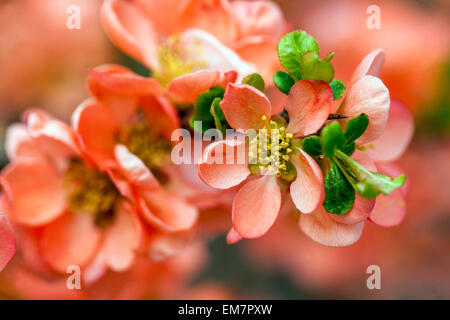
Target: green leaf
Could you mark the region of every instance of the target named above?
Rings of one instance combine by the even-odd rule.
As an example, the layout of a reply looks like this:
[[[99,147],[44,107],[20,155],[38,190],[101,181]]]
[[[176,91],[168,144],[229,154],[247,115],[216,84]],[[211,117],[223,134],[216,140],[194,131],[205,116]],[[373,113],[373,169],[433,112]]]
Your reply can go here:
[[[348,212],[352,207],[355,200],[355,192],[352,186],[341,171],[339,167],[332,160],[330,164],[330,169],[325,177],[324,181],[325,195],[325,199],[323,203],[324,208],[330,213],[342,215]]]
[[[338,79],[334,78],[329,84],[332,90],[333,94],[333,99],[335,100],[339,100],[343,95],[345,91],[345,87],[346,88],[344,83]]]
[[[263,78],[262,77],[262,76],[257,73],[253,73],[244,78],[242,81],[243,84],[247,84],[252,86],[264,93],[265,91],[265,83]]]
[[[353,154],[356,148],[356,146],[355,142],[349,142],[351,143],[347,143],[340,147],[340,150],[346,154],[349,155]]]
[[[345,144],[345,138],[340,126],[338,122],[334,120],[334,122],[327,126],[322,130],[321,140],[323,153],[326,157],[330,158],[334,155],[335,151],[341,147]]]
[[[217,130],[221,133],[222,137],[222,139],[225,135],[225,130],[222,125],[221,120],[222,122],[222,117],[224,118],[223,112],[220,107],[220,105],[219,105],[222,100],[222,98],[218,97],[216,97],[213,102],[210,109],[211,115],[213,116],[215,125]]]
[[[273,81],[276,87],[282,92],[286,94],[289,94],[292,86],[296,83],[295,82],[290,75],[285,72],[281,71],[277,71],[273,77]]]
[[[394,190],[403,186],[406,180],[406,175],[401,175],[395,178],[392,178],[380,173],[371,172],[341,151],[336,151],[336,162],[344,173],[349,181],[351,183],[358,194],[366,198],[373,198],[377,196],[381,193],[388,195]]]
[[[210,112],[211,106],[215,98],[218,97],[223,98],[224,93],[224,89],[220,86],[216,86],[198,96],[194,104],[194,111],[193,116],[194,120],[201,121],[206,121],[213,122],[214,119]],[[225,119],[222,112],[221,116],[221,120]]]
[[[358,116],[353,118],[347,122],[346,127],[344,133],[346,140],[347,144],[354,141],[360,137],[366,130],[369,124],[369,118],[366,114],[362,114]]]
[[[308,51],[302,55],[300,60],[301,64],[302,75],[302,79],[317,80],[323,81],[328,83],[332,81],[334,77],[334,69],[332,65],[327,61],[320,59],[318,53],[312,51]]]
[[[321,141],[320,137],[316,136],[311,136],[309,137],[308,137],[303,140],[302,149],[310,155],[314,157],[322,154],[322,150]]]
[[[288,73],[289,72],[294,78],[294,80],[302,80],[302,72],[300,64],[300,60],[304,53],[308,51],[312,51],[319,54],[319,48],[317,43],[314,38],[309,35],[303,31],[294,31],[287,34],[282,37],[277,46],[277,48],[279,59],[282,65]]]

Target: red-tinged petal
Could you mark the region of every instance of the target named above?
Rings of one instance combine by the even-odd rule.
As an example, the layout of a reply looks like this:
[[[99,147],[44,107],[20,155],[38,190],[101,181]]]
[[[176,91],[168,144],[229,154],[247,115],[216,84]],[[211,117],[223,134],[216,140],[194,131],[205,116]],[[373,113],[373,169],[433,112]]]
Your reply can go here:
[[[93,161],[103,170],[115,166],[114,153],[114,149],[116,142],[115,135],[118,129],[116,117],[110,108],[99,102],[90,99],[78,106],[72,116],[72,126],[78,139],[81,148],[89,159]]]
[[[4,213],[0,211],[0,273],[12,258],[16,251],[16,239],[12,228]]]
[[[281,193],[276,181],[275,176],[267,175],[248,182],[242,187],[236,195],[233,202],[232,218],[234,229],[244,238],[249,239],[261,237],[271,228],[278,216],[281,204]]]
[[[297,209],[304,213],[310,213],[316,210],[321,204],[323,202],[324,196],[323,175],[321,170],[317,163],[305,152],[299,148],[300,154],[291,156],[291,162],[295,167],[297,171],[297,178],[290,184],[290,191],[291,197]]]
[[[414,120],[409,108],[402,103],[396,100],[392,100],[390,105],[389,114],[386,127],[383,134],[380,138],[373,142],[373,146],[370,146],[367,151],[370,156],[376,161],[388,162],[397,160],[404,152],[407,148],[413,136],[414,130]]]
[[[289,115],[289,124],[287,129],[288,131],[297,135],[303,136],[315,133],[323,126],[329,116],[333,95],[331,88],[327,83],[321,81],[301,80],[293,85],[287,100],[285,108]]]
[[[266,94],[270,101],[272,106],[272,115],[274,115],[278,114],[282,112],[286,104],[287,99],[287,95],[282,92],[277,88],[276,87],[266,88]]]
[[[243,84],[234,84],[230,83],[227,87],[224,97],[220,105],[227,121],[231,127],[241,132],[245,132],[250,129],[260,129],[264,127],[266,123],[263,119],[264,115],[268,121],[271,116],[271,104],[267,97],[257,89],[251,86]]]
[[[375,77],[368,75],[360,79],[350,88],[346,97],[336,113],[347,116],[348,120],[342,120],[343,125],[350,119],[361,114],[366,114],[369,118],[369,126],[362,136],[356,141],[359,144],[363,144],[375,141],[377,139],[382,135],[386,127],[390,103],[389,91],[388,90],[381,80]]]
[[[276,39],[281,37],[286,31],[287,25],[282,12],[276,3],[265,1],[235,1],[231,3],[232,9],[239,23],[240,38],[245,37],[259,35],[264,35],[271,36]]]
[[[202,0],[198,1],[190,1],[176,22],[179,27],[179,30],[183,30],[191,28],[206,30],[225,43],[228,43],[236,38],[238,30],[237,24],[231,11],[231,8],[229,2],[225,0],[216,0],[212,1],[206,0]]]
[[[225,73],[234,70],[239,74],[239,79],[240,79],[256,71],[255,67],[251,64],[245,61],[234,51],[222,43],[215,37],[207,31],[196,29],[190,29],[185,31],[180,35],[178,43],[183,50],[183,57],[186,61],[201,65],[201,69],[217,70]]]
[[[278,38],[274,38],[265,36],[250,36],[235,42],[234,42],[232,47],[237,54],[243,59],[251,63],[256,67],[256,71],[263,77],[267,86],[272,86],[274,73],[281,68],[278,58],[276,47]]]
[[[227,244],[234,244],[242,240],[242,238],[238,232],[232,227],[227,234],[226,239]]]
[[[135,252],[138,248],[141,242],[142,232],[142,228],[138,217],[129,203],[123,201],[116,207],[115,214],[115,218],[113,224],[106,229],[102,250],[104,254],[105,263],[114,271],[119,272],[123,271],[129,268],[133,262],[135,257]]]
[[[205,149],[202,158],[197,164],[199,177],[207,184],[213,188],[222,189],[227,189],[239,184],[249,176],[250,172],[248,168],[248,165],[245,160],[246,156],[246,146],[244,141],[230,140],[223,140],[210,144]]]
[[[95,226],[93,216],[88,214],[83,214],[67,213],[44,227],[42,231],[40,242],[40,249],[45,260],[52,268],[64,274],[68,266],[72,265],[76,265],[82,268],[95,256],[101,240],[101,231]]]
[[[140,99],[140,105],[141,109],[146,116],[151,128],[154,132],[159,133],[168,140],[171,140],[171,138],[173,131],[180,128],[180,121],[177,110],[173,104],[164,96],[145,96]]]
[[[409,183],[405,183],[403,187],[393,191],[388,195],[381,194],[377,198],[375,207],[369,216],[369,220],[383,227],[391,227],[399,225],[404,219],[406,215],[406,199],[405,199],[409,185]],[[391,177],[396,177],[402,174],[401,170],[392,165],[377,164],[378,171]]]
[[[202,93],[207,91],[214,86],[220,86],[225,87],[227,83],[225,75],[223,73],[216,70],[201,70],[177,77],[170,82],[167,87],[167,92],[171,98],[181,103],[194,103],[198,96]]]
[[[364,222],[360,222],[355,224],[345,224],[337,222],[331,218],[329,213],[327,213],[323,207],[318,207],[320,208],[311,214],[303,214],[300,216],[299,225],[302,231],[313,240],[325,246],[338,247],[342,247],[352,245],[360,238],[364,226]]]
[[[345,224],[354,224],[358,223],[367,219],[370,213],[373,209],[376,203],[376,199],[369,199],[359,196],[357,193],[355,196],[355,201],[352,207],[349,212],[343,215],[329,214],[336,221]],[[353,159],[363,166],[368,170],[375,172],[378,170],[374,162],[367,154],[367,153],[356,150],[351,157]]]
[[[149,243],[148,246],[148,256],[151,260],[156,261],[160,261],[165,260],[172,257],[179,256],[188,246],[192,241],[195,234],[195,229],[187,230],[187,231],[171,233],[158,232],[152,231],[151,235],[148,238]]]
[[[138,203],[141,213],[147,222],[165,232],[176,232],[188,230],[193,227],[197,220],[198,216],[198,212],[197,208],[191,205],[177,195],[163,191],[151,191],[141,193],[138,198]]]
[[[385,59],[385,52],[381,49],[376,49],[363,58],[361,62],[355,70],[352,76],[351,85],[363,77],[369,75],[377,77],[379,75],[380,71]]]
[[[63,185],[63,177],[54,164],[43,158],[33,158],[33,159],[15,162],[8,165],[2,173],[1,179],[2,185],[9,201],[9,216],[11,220],[18,223],[31,226],[38,226],[46,224],[53,220],[63,213],[66,207],[66,196]]]
[[[124,52],[147,65],[151,68],[159,68],[159,63],[157,55],[158,40],[150,20],[137,8],[133,2],[118,0],[106,0],[103,4],[101,15],[102,24],[106,32],[112,41]]]
[[[121,145],[116,145],[115,150],[115,157],[117,161],[119,168],[121,172],[130,183],[141,190],[159,190],[161,186],[157,179],[153,175],[152,173],[139,158],[130,152],[125,146]]]

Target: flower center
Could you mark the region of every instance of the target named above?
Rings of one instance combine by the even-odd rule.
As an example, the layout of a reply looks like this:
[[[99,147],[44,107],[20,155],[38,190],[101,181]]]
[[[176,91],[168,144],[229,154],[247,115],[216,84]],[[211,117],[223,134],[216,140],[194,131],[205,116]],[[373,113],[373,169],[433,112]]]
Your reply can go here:
[[[80,212],[94,214],[97,222],[102,223],[113,218],[113,211],[115,203],[119,196],[119,192],[108,176],[89,166],[82,161],[77,159],[72,159],[66,170],[64,180],[64,185],[69,195],[69,208],[71,212]]]
[[[272,120],[268,121],[265,115],[262,119],[267,123],[264,127],[255,134],[249,133],[249,168],[252,173],[257,173],[263,170],[269,171],[269,173],[274,174],[278,177],[287,176],[291,171],[295,169],[288,159],[294,149],[293,142],[293,134],[287,133],[284,120],[274,117]]]
[[[158,57],[160,64],[160,68],[154,72],[154,78],[164,86],[165,86],[173,79],[177,77],[206,67],[206,62],[198,61],[189,58],[186,56],[192,56],[196,53],[200,53],[202,49],[199,45],[192,48],[181,47],[178,36],[172,36],[167,40],[166,44],[160,46],[158,50]]]
[[[170,153],[173,145],[166,139],[162,137],[151,129],[147,120],[143,119],[138,121],[137,123],[127,125],[122,128],[117,137],[118,142],[124,144],[128,149],[132,153],[142,160],[145,165],[150,169],[156,168],[162,165],[170,162]]]

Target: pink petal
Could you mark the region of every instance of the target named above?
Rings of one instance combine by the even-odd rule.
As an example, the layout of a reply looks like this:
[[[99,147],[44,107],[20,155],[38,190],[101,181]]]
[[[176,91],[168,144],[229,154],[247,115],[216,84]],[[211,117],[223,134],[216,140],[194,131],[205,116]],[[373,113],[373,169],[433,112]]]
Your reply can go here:
[[[6,216],[3,212],[0,212],[0,273],[13,257],[16,251],[16,238],[14,234],[13,230]]]
[[[338,247],[342,247],[351,245],[359,239],[362,233],[364,226],[364,222],[360,222],[355,224],[344,224],[337,222],[331,218],[329,213],[327,213],[323,207],[318,207],[320,208],[311,214],[303,214],[300,216],[299,225],[303,232],[313,240],[325,246]]]
[[[367,75],[375,76],[376,78],[379,74],[385,59],[385,54],[383,49],[376,49],[363,58],[361,62],[355,70],[352,76],[351,84],[353,84],[360,79]]]
[[[193,227],[197,220],[198,216],[198,212],[197,208],[191,205],[177,195],[163,191],[153,191],[149,192],[144,192],[139,195],[138,204],[142,215],[149,223],[163,231],[168,232],[173,232],[186,231]]]
[[[231,3],[232,9],[239,23],[240,37],[244,37],[258,35],[263,35],[270,36],[278,40],[287,30],[287,24],[280,9],[277,4],[267,1],[235,1]]]
[[[256,71],[255,67],[242,59],[239,55],[221,42],[215,37],[207,31],[196,29],[190,29],[181,33],[179,40],[180,47],[183,48],[183,58],[187,61],[195,62],[197,64],[201,64],[203,69],[217,70],[225,73],[234,70],[239,74],[239,79],[240,79]]]
[[[281,193],[276,181],[275,175],[267,175],[248,182],[242,187],[236,195],[233,202],[232,219],[234,228],[242,237],[251,239],[261,237],[271,228],[278,216],[281,204]]]
[[[115,116],[111,109],[99,102],[90,99],[79,105],[72,115],[72,127],[73,127],[81,148],[88,158],[95,162],[102,170],[111,167],[115,167],[114,154],[114,149],[116,142],[115,135],[118,129],[118,124]]]
[[[333,94],[331,88],[327,83],[321,81],[301,80],[293,85],[287,100],[285,108],[289,115],[290,119],[287,130],[297,135],[303,136],[315,133],[324,125],[329,115],[332,101],[333,101]]]
[[[95,226],[93,216],[86,214],[67,213],[43,228],[40,243],[40,249],[43,257],[48,264],[54,269],[64,274],[68,266],[73,265],[77,265],[84,268],[95,255],[99,246],[101,238],[101,231]]]
[[[137,8],[133,2],[118,0],[106,0],[103,4],[101,15],[102,24],[106,32],[110,38],[119,48],[132,57],[146,64],[151,68],[159,68],[159,63],[157,54],[158,40],[150,20],[146,18],[144,14]]]
[[[227,189],[239,184],[247,178],[250,173],[246,162],[238,163],[240,158],[239,155],[243,155],[246,156],[246,146],[244,141],[228,140],[222,140],[208,145],[205,149],[201,160],[197,164],[199,177],[207,184],[213,188],[222,189]]]
[[[180,128],[180,121],[177,109],[176,110],[175,106],[165,97],[161,95],[159,96],[145,96],[140,99],[140,106],[142,111],[146,116],[150,126],[154,132],[163,135],[161,136],[170,141],[173,131]]]
[[[378,225],[385,227],[391,227],[399,225],[404,219],[406,215],[406,199],[405,199],[408,187],[408,183],[406,183],[402,188],[394,190],[388,195],[384,195],[382,194],[377,197],[377,201],[374,210],[370,213],[369,220],[370,220]],[[391,165],[387,165],[377,164],[378,171],[391,177],[396,177],[402,174],[401,170]]]
[[[55,219],[62,214],[66,207],[66,196],[63,185],[63,177],[54,164],[43,158],[35,158],[16,162],[10,164],[3,170],[1,178],[2,186],[8,198],[9,204],[9,215],[10,219],[18,223],[30,226],[38,226],[46,224]]]
[[[363,144],[375,141],[377,139],[382,135],[386,127],[390,103],[389,91],[388,90],[381,80],[375,77],[368,75],[357,81],[349,90],[347,95],[342,104],[337,111],[337,113],[348,117],[349,119],[341,121],[344,124],[352,118],[364,113],[369,116],[369,126],[363,135],[357,140],[357,144]]]
[[[324,198],[323,175],[321,170],[317,163],[305,152],[301,149],[297,149],[300,151],[300,155],[295,155],[291,156],[291,162],[295,167],[297,171],[297,178],[290,184],[290,193],[293,201],[298,210],[299,210],[303,213],[310,213],[316,210],[322,203]]]
[[[238,232],[232,227],[227,234],[226,240],[227,244],[234,244],[242,240],[242,238]]]
[[[140,245],[142,233],[141,225],[138,218],[129,203],[123,201],[116,207],[114,223],[106,230],[104,242],[102,248],[106,262],[113,271],[120,272],[129,268],[133,262],[135,257],[135,252]]]
[[[267,122],[262,119],[264,115],[269,120],[271,116],[271,104],[267,97],[257,89],[251,86],[243,84],[234,84],[230,83],[227,87],[225,94],[220,106],[230,126],[240,132],[245,132],[250,129],[259,129],[264,127]]]
[[[156,232],[152,232],[150,236],[149,235],[148,256],[152,261],[162,261],[173,257],[178,256],[187,249],[188,245],[192,243],[193,237],[195,234],[192,229],[187,231],[172,233]]]
[[[389,111],[389,119],[388,117],[386,128],[383,134],[380,138],[373,142],[373,148],[369,147],[367,151],[370,156],[376,161],[380,161],[387,162],[397,160],[405,151],[412,139],[414,131],[414,120],[411,112],[404,104],[397,100],[392,100]]]
[[[6,133],[5,149],[7,156],[10,161],[15,161],[17,158],[22,157],[39,156],[40,153],[34,142],[34,139],[30,136],[26,127],[24,124],[13,124],[8,127]]]
[[[227,79],[223,73],[216,70],[201,70],[180,76],[172,80],[167,87],[167,92],[175,101],[182,103],[194,103],[198,96],[199,95],[207,91],[212,87],[217,86],[225,87],[227,83]]]
[[[115,157],[117,161],[119,168],[121,172],[127,179],[133,185],[141,190],[158,190],[162,187],[158,181],[144,163],[136,156],[129,151],[125,146],[121,145],[116,145],[115,150]]]
[[[354,224],[358,223],[367,219],[370,213],[373,209],[376,203],[376,199],[369,199],[359,196],[357,193],[355,196],[355,201],[352,207],[349,212],[343,215],[330,214],[331,217],[336,221],[340,223],[347,224]],[[370,171],[375,172],[377,171],[376,165],[372,159],[367,155],[367,153],[356,150],[351,157],[353,159]]]

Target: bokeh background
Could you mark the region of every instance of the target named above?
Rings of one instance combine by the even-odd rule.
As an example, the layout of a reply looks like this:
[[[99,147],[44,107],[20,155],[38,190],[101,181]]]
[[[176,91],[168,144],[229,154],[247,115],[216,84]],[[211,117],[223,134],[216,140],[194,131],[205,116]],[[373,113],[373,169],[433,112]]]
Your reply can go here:
[[[323,54],[336,51],[333,61],[338,79],[347,80],[363,56],[375,48],[385,48],[386,62],[380,77],[391,91],[391,96],[406,103],[415,114],[416,132],[409,150],[398,162],[408,175],[410,190],[407,201],[408,213],[404,222],[398,227],[384,229],[368,223],[359,242],[348,248],[328,248],[315,243],[300,232],[292,218],[279,219],[273,229],[261,239],[228,246],[223,236],[209,236],[205,254],[186,280],[189,284],[181,295],[173,295],[174,298],[220,298],[331,299],[335,298],[378,299],[410,298],[415,299],[450,299],[450,0],[277,0],[292,27],[305,30],[318,40]],[[1,140],[0,163],[1,168],[7,163],[3,148],[4,133],[7,126],[20,118],[20,114],[25,108],[38,107],[48,110],[61,119],[68,120],[72,111],[86,97],[85,78],[89,69],[103,63],[118,63],[126,65],[139,73],[146,73],[140,65],[114,48],[103,32],[99,19],[100,0],[0,0],[0,136]],[[381,269],[381,290],[368,290],[366,286],[366,267],[377,264]],[[66,29],[67,8],[71,3],[81,7],[81,30]],[[378,5],[381,10],[381,30],[370,30],[365,26],[368,15],[366,10],[369,5]],[[15,267],[14,259],[0,280],[0,297],[20,298],[24,296],[10,296],[5,283]],[[34,282],[26,277],[20,279],[23,287],[32,286]],[[126,277],[112,280],[116,282],[127,281]]]

